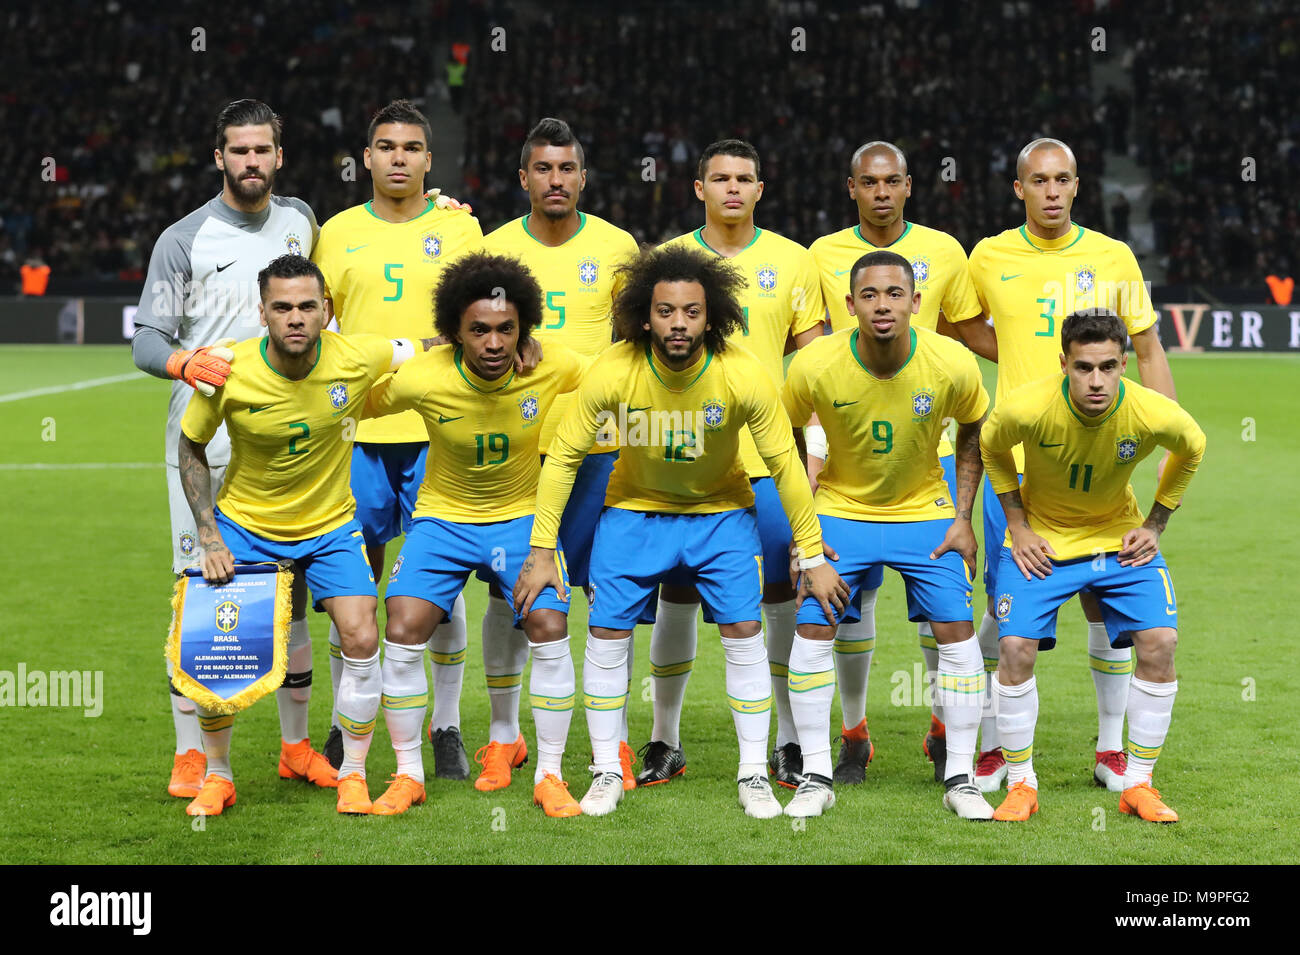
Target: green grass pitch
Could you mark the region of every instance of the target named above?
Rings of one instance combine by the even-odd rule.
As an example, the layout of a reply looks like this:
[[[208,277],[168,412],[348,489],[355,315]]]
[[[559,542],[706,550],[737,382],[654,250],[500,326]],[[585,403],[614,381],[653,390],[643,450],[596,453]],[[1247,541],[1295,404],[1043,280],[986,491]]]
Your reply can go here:
[[[467,783],[430,780],[428,803],[399,818],[340,818],[332,794],[276,777],[278,727],[273,699],[265,699],[237,719],[232,747],[239,803],[198,829],[165,790],[173,739],[162,658],[171,580],[162,452],[167,384],[145,377],[10,400],[9,395],[130,373],[127,347],[0,347],[0,580],[0,671],[90,670],[103,672],[103,715],[67,708],[0,708],[0,857],[8,863],[625,863],[726,862],[739,863],[1277,863],[1293,861],[1297,806],[1284,797],[1300,770],[1294,703],[1286,704],[1298,667],[1290,615],[1296,588],[1287,556],[1298,523],[1294,489],[1300,450],[1288,423],[1298,363],[1292,356],[1172,358],[1181,399],[1209,435],[1205,462],[1162,542],[1178,588],[1182,625],[1178,662],[1181,693],[1155,780],[1183,820],[1162,828],[1118,814],[1117,797],[1091,785],[1096,713],[1078,605],[1062,610],[1060,645],[1039,662],[1041,712],[1035,747],[1042,810],[1025,826],[966,824],[946,812],[919,745],[929,721],[912,676],[921,659],[896,574],[889,573],[876,611],[879,635],[867,711],[877,751],[864,786],[839,788],[836,808],[803,826],[745,818],[735,799],[736,744],[723,690],[723,662],[715,628],[701,625],[701,645],[682,720],[688,775],[668,785],[631,793],[613,817],[550,820],[531,805],[531,761],[504,792],[480,794]],[[487,704],[477,632],[486,591],[476,580],[467,591],[471,632],[461,720],[470,753],[487,738]],[[651,729],[646,628],[638,629],[630,716],[633,745],[644,743]],[[322,743],[330,715],[325,616],[312,614],[317,686],[310,717],[314,741]],[[564,770],[580,796],[587,784],[588,741],[581,708],[577,709]],[[380,792],[395,762],[381,718],[368,764],[373,797]],[[578,599],[570,622],[575,663],[581,673],[586,608]],[[1137,495],[1146,507],[1154,487],[1155,455],[1139,468]],[[522,731],[533,742],[532,720],[525,704]]]

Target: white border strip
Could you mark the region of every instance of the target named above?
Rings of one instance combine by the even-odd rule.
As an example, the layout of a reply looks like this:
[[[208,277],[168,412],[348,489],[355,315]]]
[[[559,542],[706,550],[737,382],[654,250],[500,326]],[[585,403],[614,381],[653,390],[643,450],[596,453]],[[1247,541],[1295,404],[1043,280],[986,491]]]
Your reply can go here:
[[[131,373],[94,379],[6,394],[0,394],[0,403],[22,400],[42,396],[81,390],[106,385],[114,384],[149,377],[143,373],[138,371]]]

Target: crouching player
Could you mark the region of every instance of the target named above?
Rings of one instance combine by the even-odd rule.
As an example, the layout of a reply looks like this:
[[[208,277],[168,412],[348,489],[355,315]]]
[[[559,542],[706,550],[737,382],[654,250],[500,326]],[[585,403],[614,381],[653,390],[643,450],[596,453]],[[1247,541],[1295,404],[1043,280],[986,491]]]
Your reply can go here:
[[[445,619],[472,572],[510,593],[527,562],[539,471],[538,441],[542,423],[557,394],[576,390],[589,360],[557,344],[548,345],[542,361],[526,379],[515,374],[516,353],[542,321],[542,292],[532,274],[515,259],[475,251],[448,267],[434,293],[435,323],[440,334],[455,343],[424,353],[374,389],[368,411],[381,415],[412,409],[422,414],[430,441],[427,467],[407,536],[387,582],[383,712],[397,757],[397,774],[386,792],[370,806],[363,782],[349,798],[352,811],[396,815],[425,800],[419,736],[429,694],[421,652],[436,627]],[[581,810],[563,782],[561,764],[574,704],[575,678],[567,630],[567,582],[539,594],[529,614],[515,614],[514,624],[525,631],[533,659],[530,694],[538,737],[534,801],[553,817],[577,816]],[[511,745],[511,764],[524,763],[528,750],[521,733]],[[549,556],[562,578],[563,554]]]
[[[990,403],[974,356],[957,342],[911,323],[921,300],[908,259],[880,249],[860,257],[850,269],[849,309],[858,325],[811,343],[792,360],[783,391],[784,404],[794,426],[805,426],[815,411],[834,450],[820,474],[816,502],[826,546],[839,554],[837,567],[855,598],[884,564],[895,568],[904,578],[910,620],[931,622],[939,657],[935,693],[946,718],[946,765],[940,767],[946,789],[943,804],[963,818],[988,820],[993,812],[971,779],[985,678],[983,662],[971,621],[971,578],[975,565],[976,541],[970,520],[981,473],[979,433]],[[837,626],[826,624],[817,601],[805,598],[800,607],[788,675],[792,712],[803,756],[804,779],[785,811],[790,816],[817,816],[834,804],[829,737],[835,678],[833,643]],[[956,419],[956,502],[951,501],[939,455],[945,421]],[[854,619],[858,614],[851,603],[840,617]]]
[[[1124,378],[1127,333],[1124,323],[1108,309],[1091,309],[1070,314],[1061,327],[1063,377],[1054,376],[1018,388],[996,407],[980,435],[984,463],[1007,518],[1007,539],[1000,553],[996,602],[1001,658],[995,680],[998,728],[1008,768],[1008,792],[994,819],[1025,822],[1039,807],[1031,751],[1039,704],[1033,669],[1038,650],[1054,646],[1057,609],[1077,593],[1092,593],[1099,603],[1112,647],[1136,647],[1136,669],[1128,694],[1129,749],[1119,808],[1149,821],[1171,823],[1179,819],[1151,785],[1153,768],[1167,735],[1177,686],[1174,657],[1177,635],[1177,605],[1170,573],[1159,551],[1159,538],[1204,454],[1205,436],[1189,414],[1170,399]],[[1145,522],[1129,482],[1135,465],[1159,446],[1171,452]],[[1019,488],[1011,448],[1024,443],[1024,483]]]
[[[413,342],[366,335],[346,337],[322,329],[331,317],[319,268],[299,255],[277,257],[259,273],[259,313],[268,335],[235,345],[232,374],[211,398],[195,393],[181,422],[178,456],[182,487],[196,521],[205,580],[224,584],[233,578],[235,564],[293,559],[298,569],[289,649],[292,680],[297,639],[306,635],[304,577],[318,608],[327,611],[342,635],[346,669],[337,701],[357,732],[348,738],[341,773],[362,773],[379,702],[375,580],[367,562],[349,484],[350,447],[347,432],[360,416],[370,386],[416,351]],[[229,757],[233,717],[199,710],[199,717],[208,764],[203,786],[185,811],[192,815],[217,815],[237,799]],[[309,747],[304,704],[294,733],[304,740],[296,749],[282,743],[280,775],[334,788],[339,778],[324,756]],[[231,460],[214,508],[205,449],[224,420],[230,437]]]
[[[802,557],[802,570],[828,621],[843,604],[844,585],[824,558],[811,495],[774,379],[752,354],[726,338],[743,327],[744,313],[736,297],[744,282],[740,272],[721,258],[677,246],[644,254],[625,267],[626,282],[614,302],[615,331],[620,339],[595,364],[554,436],[539,485],[530,570],[521,576],[515,601],[526,612],[536,594],[561,585],[555,566],[556,534],[579,467],[603,426],[617,421],[621,445],[596,531],[590,565],[590,625],[583,682],[595,777],[580,806],[587,815],[613,813],[624,793],[619,751],[622,711],[626,707],[630,635],[643,614],[653,616],[655,592],[660,583],[694,584],[719,627],[726,660],[726,690],[739,743],[738,798],[748,816],[773,819],[782,812],[765,775],[772,692],[759,611],[764,582],[760,542],[753,510],[754,494],[738,455],[740,431],[746,424],[774,480]]]

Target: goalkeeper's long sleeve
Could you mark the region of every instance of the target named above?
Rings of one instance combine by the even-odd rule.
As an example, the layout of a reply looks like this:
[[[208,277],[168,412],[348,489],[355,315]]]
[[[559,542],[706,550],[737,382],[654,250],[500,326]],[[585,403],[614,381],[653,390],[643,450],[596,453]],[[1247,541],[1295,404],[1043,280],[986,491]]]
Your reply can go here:
[[[153,327],[137,324],[132,341],[132,358],[137,368],[156,377],[170,380],[172,376],[166,371],[166,364],[174,349],[164,333]]]

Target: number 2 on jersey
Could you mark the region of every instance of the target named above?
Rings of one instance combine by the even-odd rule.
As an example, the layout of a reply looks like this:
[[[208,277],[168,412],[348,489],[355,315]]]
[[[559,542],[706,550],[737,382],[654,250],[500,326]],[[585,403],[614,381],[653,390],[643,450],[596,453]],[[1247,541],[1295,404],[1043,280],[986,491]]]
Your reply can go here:
[[[288,454],[294,454],[307,453],[309,449],[302,447],[298,447],[298,442],[307,440],[310,436],[310,430],[308,424],[304,422],[294,422],[289,425],[290,429],[301,429],[302,434],[292,436],[289,443]]]

